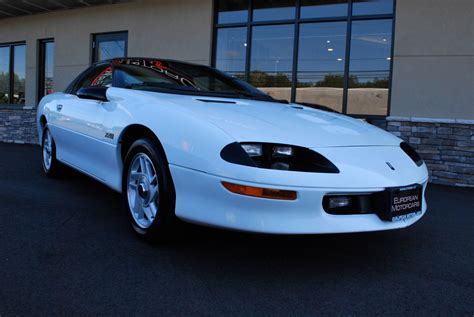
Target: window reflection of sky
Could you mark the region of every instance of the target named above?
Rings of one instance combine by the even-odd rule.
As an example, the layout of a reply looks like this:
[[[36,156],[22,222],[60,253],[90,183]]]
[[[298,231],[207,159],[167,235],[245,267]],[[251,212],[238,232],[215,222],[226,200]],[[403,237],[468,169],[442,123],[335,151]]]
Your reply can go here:
[[[103,41],[99,43],[99,61],[119,57],[123,57],[125,54],[125,41]]]
[[[295,1],[293,0],[254,0],[253,3],[254,10],[253,11],[253,20],[256,21],[281,20],[294,19],[296,14]]]
[[[288,72],[292,70],[294,31],[294,25],[277,25],[273,26],[262,26],[254,27],[253,32],[251,58],[251,70],[267,71],[274,72]]]
[[[358,107],[367,104],[377,107],[366,111],[381,114],[386,113],[391,61],[392,27],[392,17],[367,19],[365,15],[374,15],[393,14],[393,0],[353,0],[353,19],[351,27],[352,31],[350,37],[347,36],[349,7],[347,1],[339,0],[300,0],[300,11],[299,38],[295,39],[295,23],[290,23],[296,16],[295,0],[253,1],[253,22],[269,21],[267,25],[251,25],[249,29],[246,25],[249,15],[242,1],[230,0],[234,7],[240,9],[235,14],[240,16],[240,21],[236,18],[232,23],[245,23],[244,25],[218,29],[216,48],[216,67],[245,79],[247,45],[250,45],[249,70],[250,82],[278,99],[289,99],[328,106],[341,112],[346,101],[344,89],[348,83],[349,92],[347,102]],[[293,82],[293,57],[295,40],[298,47],[296,61],[296,82]],[[233,13],[225,10],[219,14],[219,23],[223,23],[220,16],[226,14],[228,19]],[[251,42],[247,44],[247,30],[251,30]],[[315,18],[320,19],[329,18],[330,21],[308,21]],[[346,61],[346,49],[350,47],[349,61]],[[291,90],[292,85],[296,85],[296,90]],[[283,19],[283,24],[277,23]]]
[[[301,19],[310,18],[338,17],[347,16],[348,12],[348,5],[346,1],[336,0],[329,1],[311,0],[301,0],[301,6],[302,4],[300,15]]]
[[[16,45],[18,46],[14,46],[14,71],[15,75],[17,75],[20,80],[24,80],[25,78],[26,69],[25,65],[26,61],[26,46],[24,45]]]
[[[245,27],[240,27],[236,28],[218,29],[216,55],[216,65],[218,69],[229,72],[233,74],[245,71],[245,63],[247,28]]]
[[[389,14],[393,13],[393,0],[353,0],[353,15],[361,15],[382,14]]]

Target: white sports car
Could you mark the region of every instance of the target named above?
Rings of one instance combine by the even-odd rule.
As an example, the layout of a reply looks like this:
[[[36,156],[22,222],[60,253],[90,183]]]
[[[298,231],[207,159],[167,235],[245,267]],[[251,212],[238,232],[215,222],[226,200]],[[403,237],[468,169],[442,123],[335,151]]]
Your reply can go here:
[[[63,164],[83,172],[126,196],[132,226],[136,232],[147,238],[161,237],[170,233],[170,225],[176,218],[195,223],[245,231],[286,234],[306,234],[374,231],[407,227],[421,218],[426,211],[425,191],[428,179],[427,168],[420,156],[406,143],[391,134],[362,121],[339,114],[276,100],[248,84],[210,67],[169,60],[138,58],[124,58],[97,63],[78,76],[65,91],[46,96],[40,103],[37,116],[44,171],[49,176],[58,175]]]

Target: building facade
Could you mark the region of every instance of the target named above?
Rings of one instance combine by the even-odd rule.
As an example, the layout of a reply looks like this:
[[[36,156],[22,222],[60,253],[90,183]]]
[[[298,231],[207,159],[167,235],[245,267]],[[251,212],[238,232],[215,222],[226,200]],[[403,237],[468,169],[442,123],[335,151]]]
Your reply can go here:
[[[328,107],[345,114],[365,119],[408,141],[423,157],[428,164],[433,182],[474,187],[474,2],[470,0],[275,0],[271,1],[257,0],[95,0],[17,1],[8,0],[0,2],[0,142],[36,143],[35,110],[42,96],[63,89],[83,70],[96,61],[119,56],[135,56],[169,58],[211,65],[249,82],[276,98],[309,105]]]

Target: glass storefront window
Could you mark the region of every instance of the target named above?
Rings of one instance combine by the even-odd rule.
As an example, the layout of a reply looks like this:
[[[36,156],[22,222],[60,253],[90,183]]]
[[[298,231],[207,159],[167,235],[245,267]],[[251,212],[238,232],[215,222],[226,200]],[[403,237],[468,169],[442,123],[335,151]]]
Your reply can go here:
[[[54,51],[55,45],[53,40],[42,40],[39,47],[40,51],[40,76],[38,89],[39,89],[38,97],[39,101],[43,96],[53,93],[54,69]]]
[[[26,45],[22,44],[12,44],[0,46],[0,104],[13,105],[11,104],[20,105],[25,104],[25,90],[26,60]]]
[[[14,74],[12,104],[25,104],[25,89],[26,67],[26,45],[17,45],[13,47],[14,57]]]
[[[219,0],[217,4],[218,6],[218,14],[217,18],[219,23],[223,24],[226,23],[232,23],[247,22],[248,18],[248,0],[244,1],[240,0]]]
[[[348,15],[348,4],[346,0],[301,0],[301,8],[300,15],[301,19],[312,18],[339,17]]]
[[[6,47],[0,47],[0,104],[8,104],[10,97],[10,70],[9,72],[10,66],[10,47],[8,46]]]
[[[364,116],[386,116],[388,112],[391,66],[393,21],[395,0],[216,0],[216,17],[213,65],[239,78],[244,79],[276,98],[311,105],[328,107],[345,114]]]
[[[247,28],[243,27],[238,27],[236,28],[222,28],[218,30],[217,35],[216,60],[216,67],[221,70],[226,72],[240,79],[245,79],[245,67],[247,44]]]
[[[349,80],[348,103],[348,113],[353,114],[386,115],[388,103],[389,81],[391,58],[391,41],[392,20],[372,20],[370,21],[354,21],[352,25],[351,50]]]
[[[363,15],[386,14],[392,14],[394,6],[394,0],[353,0],[353,15]]]
[[[271,26],[257,26],[253,28],[250,68],[250,83],[277,99],[282,99],[291,100],[291,94],[292,78],[294,27],[293,25],[275,25]]]
[[[295,5],[295,0],[253,0],[253,21],[261,21],[278,20],[295,19],[296,10]]]
[[[347,22],[325,22],[323,23],[305,23],[300,26],[297,82],[296,97],[296,102],[326,106],[340,112],[342,111],[343,103],[344,72],[346,48],[346,40]]]

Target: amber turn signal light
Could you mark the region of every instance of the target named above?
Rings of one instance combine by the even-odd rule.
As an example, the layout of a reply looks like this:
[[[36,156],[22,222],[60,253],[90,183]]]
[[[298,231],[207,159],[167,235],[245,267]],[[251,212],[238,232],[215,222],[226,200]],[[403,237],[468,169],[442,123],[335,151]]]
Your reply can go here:
[[[263,188],[241,185],[226,182],[222,182],[223,186],[228,190],[233,193],[248,196],[263,198],[281,200],[296,200],[297,194],[295,191],[291,191],[275,189]]]

